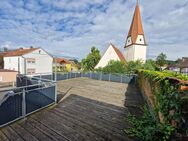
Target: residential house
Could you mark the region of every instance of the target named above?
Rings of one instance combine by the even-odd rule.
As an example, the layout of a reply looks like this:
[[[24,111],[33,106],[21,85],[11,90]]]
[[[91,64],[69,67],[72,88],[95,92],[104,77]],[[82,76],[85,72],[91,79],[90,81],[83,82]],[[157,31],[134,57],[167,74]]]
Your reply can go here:
[[[54,58],[54,59],[53,63],[54,61],[53,65],[55,67],[56,66],[57,67],[57,71],[69,71],[67,72],[73,71],[77,71],[78,70],[77,65],[73,62],[75,61],[68,60],[64,58]]]
[[[182,73],[184,73],[188,74],[188,57],[183,57],[176,65],[178,69],[179,67],[179,71]]]
[[[169,70],[175,72],[188,74],[188,57],[183,57],[183,58],[179,60],[176,64],[170,65],[166,68]]]
[[[46,51],[41,48],[22,48],[15,50],[6,52],[6,53],[3,58],[4,62],[4,69],[19,71],[17,72],[21,74],[26,74],[30,75],[39,73],[43,74],[44,73],[52,73],[53,57],[46,52]]]

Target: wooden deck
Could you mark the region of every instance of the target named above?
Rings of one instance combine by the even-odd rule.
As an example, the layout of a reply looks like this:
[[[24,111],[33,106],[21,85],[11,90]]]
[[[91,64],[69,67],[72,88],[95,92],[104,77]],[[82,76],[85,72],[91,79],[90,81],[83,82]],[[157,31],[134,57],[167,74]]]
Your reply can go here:
[[[66,140],[75,141],[82,141],[89,140],[87,141],[102,140],[109,140],[117,141],[121,140],[128,141],[134,141],[130,138],[122,131],[126,128],[129,128],[128,122],[126,121],[127,113],[130,112],[134,112],[139,115],[140,113],[137,107],[143,105],[143,101],[141,97],[137,88],[131,85],[124,84],[111,82],[107,82],[94,80],[83,78],[78,78],[76,79],[61,81],[58,84],[59,98],[60,102],[56,105],[27,117],[27,119],[19,121],[10,125],[0,129],[0,141],[62,141]]]

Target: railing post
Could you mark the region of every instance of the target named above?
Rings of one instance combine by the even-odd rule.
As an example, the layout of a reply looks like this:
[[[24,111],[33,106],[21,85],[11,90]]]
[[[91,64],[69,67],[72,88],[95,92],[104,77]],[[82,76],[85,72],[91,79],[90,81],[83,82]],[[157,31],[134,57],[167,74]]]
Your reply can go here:
[[[22,95],[22,115],[25,119],[26,113],[26,93],[25,88],[23,88]]]
[[[59,102],[57,100],[57,80],[55,83],[55,103]]]

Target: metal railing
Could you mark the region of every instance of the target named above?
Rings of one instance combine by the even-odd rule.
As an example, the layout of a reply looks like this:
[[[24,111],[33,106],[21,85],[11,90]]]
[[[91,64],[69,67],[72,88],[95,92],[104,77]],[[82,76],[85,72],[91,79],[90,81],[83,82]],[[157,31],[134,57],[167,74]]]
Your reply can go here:
[[[29,77],[22,75],[18,75],[17,80],[17,87],[15,88],[9,89],[5,91],[0,91],[0,127],[2,127],[13,122],[17,120],[25,117],[37,111],[42,109],[55,103],[57,98],[56,93],[56,84],[54,81],[50,81],[46,82],[46,80]]]
[[[75,78],[84,77],[97,80],[106,81],[116,82],[123,83],[129,83],[133,80],[134,81],[136,81],[135,76],[137,75],[133,74],[127,74],[111,73],[94,72],[62,72],[60,73],[61,72],[57,73],[57,81],[69,79]],[[34,77],[36,77],[47,80],[54,80],[55,74],[51,75],[38,75]]]

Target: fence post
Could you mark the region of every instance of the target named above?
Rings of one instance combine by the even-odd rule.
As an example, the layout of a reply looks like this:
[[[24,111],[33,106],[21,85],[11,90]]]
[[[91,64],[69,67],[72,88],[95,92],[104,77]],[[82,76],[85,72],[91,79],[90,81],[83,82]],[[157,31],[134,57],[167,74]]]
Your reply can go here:
[[[102,71],[100,74],[100,78],[98,79],[102,80]]]
[[[67,76],[67,80],[69,77],[68,78],[69,74],[68,71],[67,73],[65,73]]]
[[[90,77],[92,80],[92,72],[90,70]]]
[[[22,115],[25,119],[26,113],[26,98],[25,97],[26,93],[25,88],[23,88],[22,95]]]
[[[111,72],[109,75],[109,82],[111,79]]]

